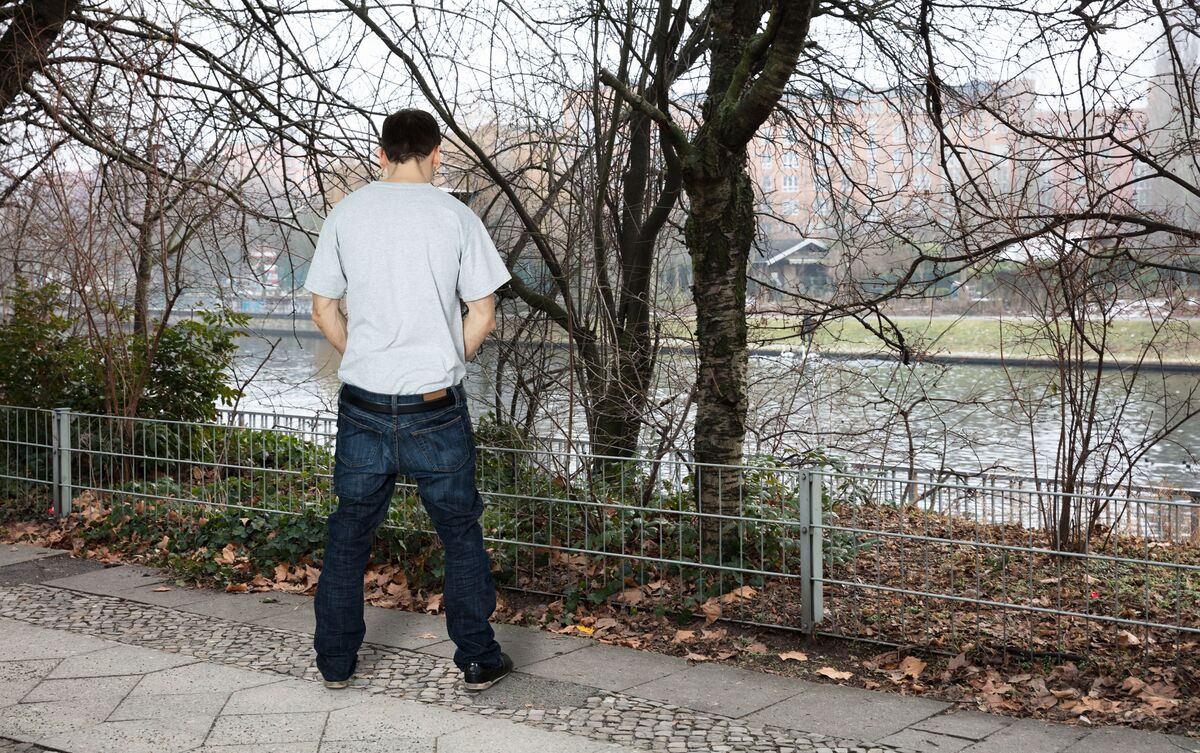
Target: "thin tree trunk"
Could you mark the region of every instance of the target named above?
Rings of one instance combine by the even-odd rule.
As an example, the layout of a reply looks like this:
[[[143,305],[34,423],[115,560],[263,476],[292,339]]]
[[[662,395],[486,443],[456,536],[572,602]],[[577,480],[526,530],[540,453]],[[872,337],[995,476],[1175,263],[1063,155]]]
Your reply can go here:
[[[151,277],[158,261],[152,249],[152,236],[154,221],[151,190],[148,182],[146,192],[141,220],[137,227],[135,274],[135,287],[133,321],[133,331],[135,336],[147,337],[149,329],[149,292]]]

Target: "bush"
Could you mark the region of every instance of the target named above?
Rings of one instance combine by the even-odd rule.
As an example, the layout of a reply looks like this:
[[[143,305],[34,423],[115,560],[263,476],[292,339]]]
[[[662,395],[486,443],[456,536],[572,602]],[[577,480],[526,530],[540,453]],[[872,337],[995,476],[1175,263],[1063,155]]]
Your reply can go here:
[[[0,404],[34,408],[70,407],[78,411],[97,412],[103,406],[100,356],[89,344],[86,338],[74,333],[72,321],[61,312],[65,307],[61,286],[51,283],[32,289],[23,278],[18,278],[10,297],[11,314],[0,326]]]
[[[104,413],[186,421],[214,420],[217,401],[233,401],[239,394],[226,383],[228,368],[237,349],[236,341],[249,317],[224,310],[200,313],[200,318],[167,325],[148,337],[133,334],[128,310],[113,306],[112,311],[125,326],[95,342],[92,335],[81,331],[68,315],[68,301],[62,287],[53,282],[33,287],[19,277],[10,297],[12,313],[0,326],[0,404],[36,408],[68,407],[82,413]],[[114,361],[114,353],[129,358],[125,362]]]

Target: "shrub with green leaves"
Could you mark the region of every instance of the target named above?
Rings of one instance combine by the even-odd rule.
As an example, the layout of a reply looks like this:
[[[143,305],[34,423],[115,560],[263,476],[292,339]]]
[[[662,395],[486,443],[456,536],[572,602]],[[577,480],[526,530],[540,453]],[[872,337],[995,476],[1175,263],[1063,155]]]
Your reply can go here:
[[[101,335],[80,327],[65,290],[53,281],[36,287],[18,277],[9,295],[11,313],[0,325],[0,404],[36,408],[66,407],[81,413],[103,413],[185,421],[214,420],[218,401],[233,401],[239,394],[227,384],[227,370],[237,350],[237,339],[250,318],[225,310],[200,313],[198,318],[151,329],[147,335],[133,333],[131,325],[131,311],[111,303],[105,312],[127,326]]]
[[[24,278],[17,278],[8,298],[12,313],[0,324],[0,404],[33,408],[69,407],[81,411],[99,411],[103,405],[101,373],[98,354],[90,346],[86,337],[79,334],[66,311],[65,295],[60,285],[52,283],[32,288]]]

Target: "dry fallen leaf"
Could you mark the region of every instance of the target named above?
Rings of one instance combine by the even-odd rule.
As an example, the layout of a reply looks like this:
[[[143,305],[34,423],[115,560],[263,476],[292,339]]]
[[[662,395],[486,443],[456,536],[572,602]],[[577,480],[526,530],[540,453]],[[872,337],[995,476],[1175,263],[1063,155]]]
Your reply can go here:
[[[705,617],[705,625],[710,624],[720,617],[722,612],[721,607],[714,596],[699,606]]]
[[[236,584],[230,584],[226,586],[225,591],[232,593],[245,593],[248,589],[248,585],[245,583],[238,583]]]
[[[426,633],[421,633],[418,637],[422,639],[429,640],[437,639],[439,637],[435,634],[428,632],[424,632]]]
[[[672,642],[675,643],[684,643],[695,639],[696,635],[695,631],[689,630],[676,630]]]
[[[1035,708],[1046,710],[1055,706],[1059,700],[1056,696],[1050,693],[1048,693],[1035,697],[1034,704]]]
[[[603,617],[595,621],[594,628],[598,631],[602,631],[612,629],[620,626],[619,621],[611,617]]]
[[[907,656],[900,662],[899,669],[904,675],[913,679],[917,679],[927,666],[926,662],[911,656]]]
[[[764,643],[759,642],[752,643],[744,649],[747,653],[754,654],[764,654],[769,653],[769,649]]]
[[[779,654],[779,658],[786,661],[788,660],[799,661],[807,661],[808,659],[807,655],[800,651],[787,651]]]
[[[425,611],[429,613],[437,613],[441,608],[443,595],[440,593],[430,595],[426,605]]]
[[[625,589],[619,593],[619,600],[631,606],[635,606],[643,600],[644,595],[640,587],[634,587]]]
[[[736,589],[723,595],[719,600],[723,603],[730,603],[737,599],[751,599],[756,595],[757,591],[752,587],[747,585]]]
[[[690,652],[687,653],[685,658],[690,661],[705,662],[711,660],[711,657]]]
[[[1127,630],[1119,630],[1117,634],[1117,644],[1122,647],[1127,648],[1136,647],[1141,644],[1141,640],[1134,634]]]
[[[827,666],[819,668],[816,672],[818,674],[834,680],[843,680],[850,679],[853,675],[851,672],[838,670],[832,667]]]
[[[1132,694],[1140,693],[1147,685],[1144,681],[1136,677],[1130,676],[1125,679],[1121,685],[1121,689]]]
[[[1139,697],[1149,708],[1152,711],[1156,712],[1172,710],[1181,703],[1179,700],[1166,698],[1152,694],[1144,691]]]
[[[217,563],[222,564],[232,564],[236,562],[237,557],[236,553],[237,545],[234,543],[228,543],[214,558]]]
[[[152,589],[150,589],[154,592],[167,592],[172,590],[171,588],[164,586],[160,586]]]
[[[968,666],[969,663],[965,652],[959,654],[949,661],[947,667],[948,671],[953,672],[961,668]]]

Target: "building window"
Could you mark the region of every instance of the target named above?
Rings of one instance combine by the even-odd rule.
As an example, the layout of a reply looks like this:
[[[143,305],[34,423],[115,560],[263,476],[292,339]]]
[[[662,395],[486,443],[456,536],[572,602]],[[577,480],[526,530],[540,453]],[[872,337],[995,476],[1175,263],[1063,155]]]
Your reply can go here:
[[[781,206],[781,214],[785,217],[790,217],[799,213],[799,202],[796,200],[785,200]]]
[[[761,167],[765,170],[770,170],[773,166],[773,155],[769,152],[764,152],[761,157]]]
[[[788,193],[794,193],[798,191],[799,186],[798,177],[795,175],[785,175],[782,179],[782,191]]]
[[[1130,203],[1133,208],[1143,210],[1150,206],[1150,194],[1148,177],[1152,174],[1151,168],[1139,160],[1134,166],[1132,173],[1132,188],[1130,196]]]
[[[770,192],[774,190],[774,175],[771,173],[765,173],[761,178],[761,189],[765,192]]]
[[[794,151],[789,150],[783,154],[781,162],[783,167],[792,168],[798,166],[799,162],[798,154]]]

